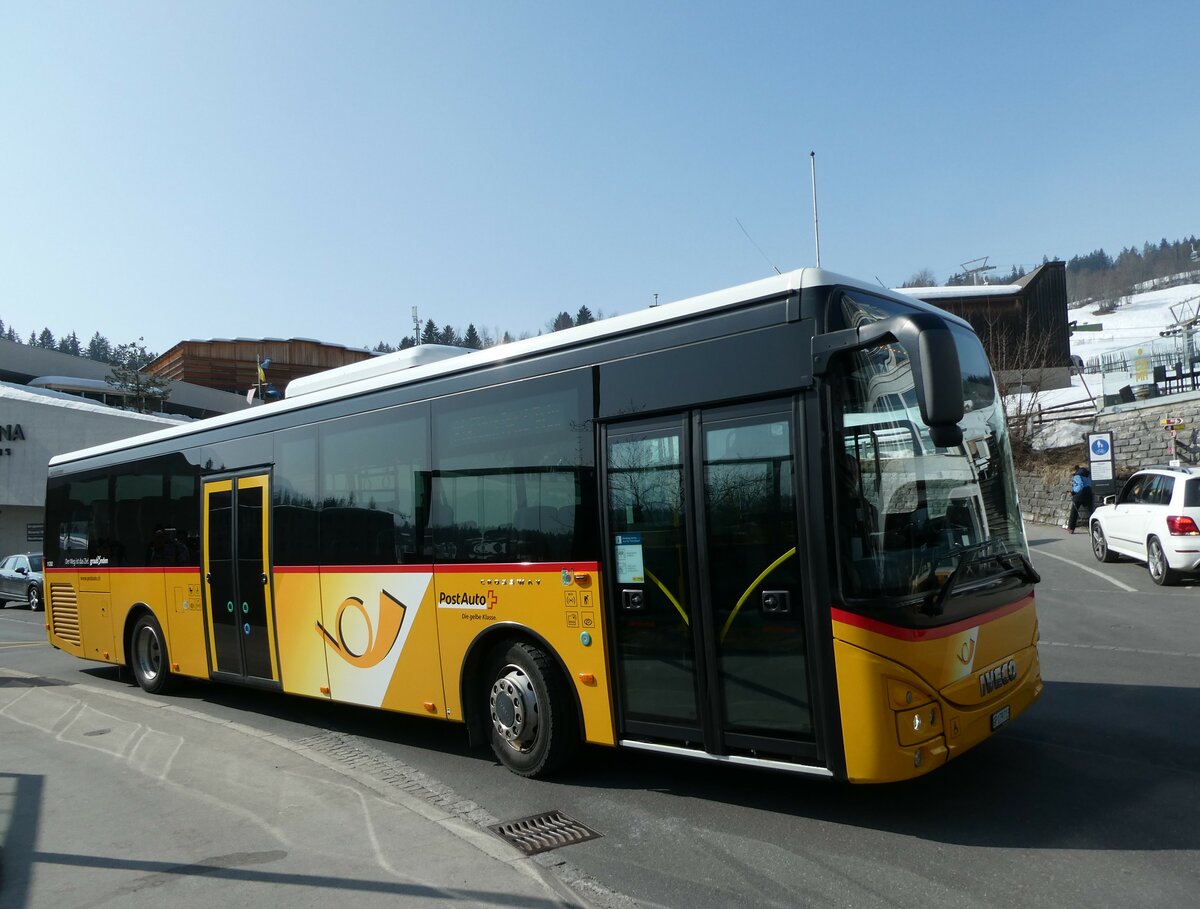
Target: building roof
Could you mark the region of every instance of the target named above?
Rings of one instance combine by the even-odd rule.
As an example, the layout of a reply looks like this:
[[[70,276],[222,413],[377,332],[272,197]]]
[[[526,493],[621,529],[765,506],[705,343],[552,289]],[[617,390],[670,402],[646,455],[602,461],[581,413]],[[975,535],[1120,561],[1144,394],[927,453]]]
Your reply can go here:
[[[894,292],[905,294],[924,300],[939,298],[985,297],[996,296],[1011,296],[1020,292],[1024,286],[1019,284],[1009,284],[1005,285],[984,285],[942,286],[895,288]]]
[[[120,394],[103,380],[111,373],[112,365],[85,357],[0,339],[0,381],[25,385],[38,380],[60,387],[94,393],[104,391],[100,386],[104,384],[109,394]],[[172,382],[170,395],[165,405],[168,410],[187,412],[194,416],[231,412],[250,407],[243,395],[237,395],[185,382]],[[87,379],[100,384],[90,384]]]
[[[108,406],[72,395],[44,388],[28,387],[0,381],[0,399],[47,406],[145,421],[147,425],[147,431],[166,426],[178,426],[183,420],[163,415],[144,414]]]

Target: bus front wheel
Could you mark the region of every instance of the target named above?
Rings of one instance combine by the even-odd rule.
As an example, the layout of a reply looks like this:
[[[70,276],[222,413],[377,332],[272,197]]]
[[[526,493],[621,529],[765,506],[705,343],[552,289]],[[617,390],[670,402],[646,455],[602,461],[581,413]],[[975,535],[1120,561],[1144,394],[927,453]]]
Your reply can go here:
[[[577,748],[578,734],[568,692],[550,659],[539,647],[523,642],[509,642],[492,652],[484,678],[489,686],[486,696],[492,748],[501,763],[518,775],[531,778],[549,775],[567,762]]]
[[[161,694],[169,689],[173,681],[172,673],[169,668],[167,646],[160,626],[153,614],[147,613],[140,617],[135,624],[130,639],[130,664],[137,684],[148,693]]]

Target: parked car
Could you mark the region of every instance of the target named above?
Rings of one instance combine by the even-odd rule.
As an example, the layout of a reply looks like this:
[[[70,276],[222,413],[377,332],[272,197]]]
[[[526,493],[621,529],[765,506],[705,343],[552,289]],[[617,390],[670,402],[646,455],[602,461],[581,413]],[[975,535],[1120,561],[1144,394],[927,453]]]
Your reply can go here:
[[[1184,467],[1155,467],[1138,471],[1126,483],[1117,497],[1110,496],[1092,513],[1089,523],[1093,553],[1102,562],[1116,561],[1119,556],[1127,556],[1147,564],[1152,580],[1159,585],[1176,584],[1182,575],[1200,571],[1200,470]]]
[[[13,602],[27,604],[31,610],[37,611],[43,608],[44,598],[42,554],[38,553],[26,553],[7,556],[0,563],[0,606]]]

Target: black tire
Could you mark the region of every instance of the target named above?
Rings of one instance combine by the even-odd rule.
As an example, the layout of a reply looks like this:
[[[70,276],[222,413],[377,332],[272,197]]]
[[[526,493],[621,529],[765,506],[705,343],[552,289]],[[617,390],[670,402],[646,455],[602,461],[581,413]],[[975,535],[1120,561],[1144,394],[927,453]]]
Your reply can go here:
[[[147,613],[141,616],[135,624],[130,639],[128,660],[137,684],[148,693],[163,694],[173,686],[175,680],[171,671],[166,643],[159,623],[152,614]]]
[[[1098,561],[1106,563],[1112,563],[1117,561],[1119,557],[1108,548],[1107,541],[1099,522],[1092,522],[1090,529],[1091,542],[1094,555]]]
[[[1151,536],[1147,544],[1147,566],[1151,577],[1155,584],[1162,586],[1171,586],[1178,583],[1180,573],[1170,567],[1160,542],[1157,537]]]
[[[500,762],[517,775],[530,778],[547,776],[564,766],[575,755],[579,742],[578,725],[573,700],[551,659],[538,647],[527,643],[510,641],[497,647],[488,658],[484,675],[483,708],[488,719],[490,738],[493,750]]]
[[[28,589],[27,594],[27,601],[31,611],[39,611],[44,608],[42,604],[42,592],[40,587],[35,584],[31,584]]]

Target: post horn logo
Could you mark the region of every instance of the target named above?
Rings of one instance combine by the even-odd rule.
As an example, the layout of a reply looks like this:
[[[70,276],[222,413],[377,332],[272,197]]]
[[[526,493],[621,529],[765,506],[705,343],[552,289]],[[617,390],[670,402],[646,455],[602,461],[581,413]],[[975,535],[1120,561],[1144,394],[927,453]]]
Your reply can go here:
[[[963,665],[968,666],[972,664],[975,653],[976,643],[975,639],[969,639],[963,643],[957,654],[958,658]]]
[[[356,597],[346,598],[339,607],[334,623],[335,637],[319,620],[316,626],[328,645],[347,662],[358,668],[366,669],[379,665],[388,654],[397,640],[406,612],[406,606],[386,591],[381,589],[379,603],[379,624],[377,629],[372,628],[371,619],[362,600]]]

